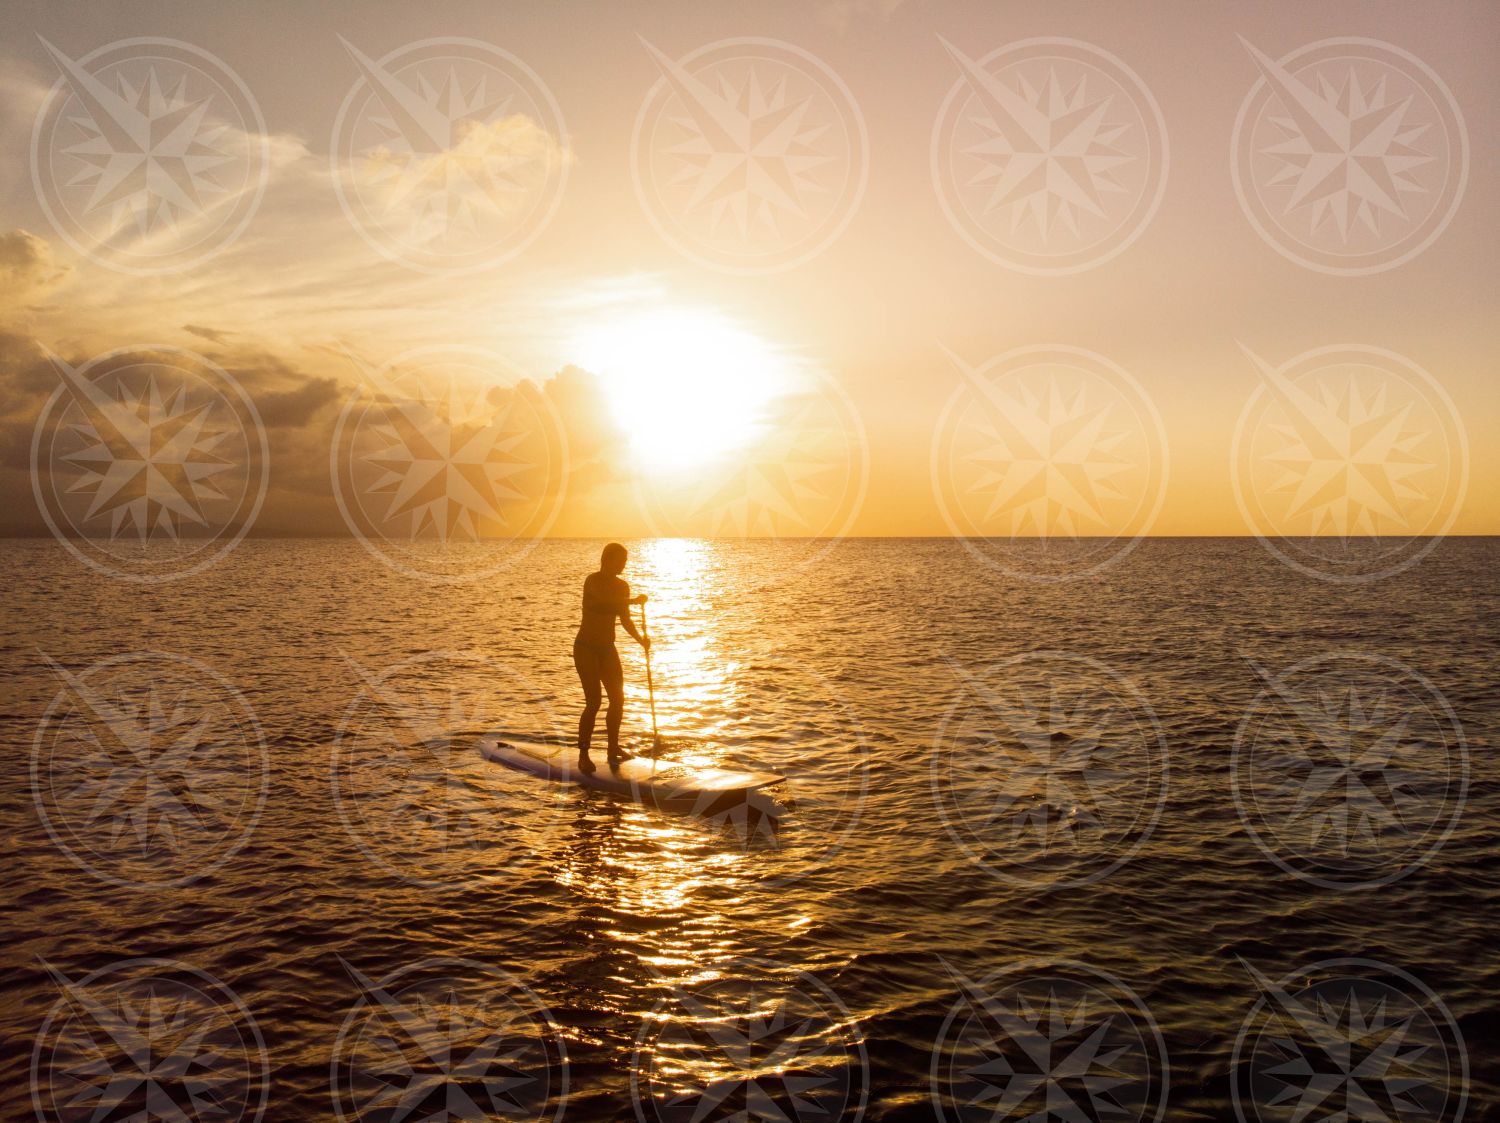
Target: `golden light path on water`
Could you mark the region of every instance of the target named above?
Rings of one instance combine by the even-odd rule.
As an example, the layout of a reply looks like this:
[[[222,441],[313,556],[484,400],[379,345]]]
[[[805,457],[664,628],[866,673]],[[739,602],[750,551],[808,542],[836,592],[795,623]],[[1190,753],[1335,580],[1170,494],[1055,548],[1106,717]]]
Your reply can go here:
[[[647,630],[654,642],[651,665],[663,751],[663,766],[734,767],[736,762],[726,739],[732,724],[736,663],[725,656],[714,629],[705,625],[726,576],[713,564],[713,545],[696,539],[655,539],[639,545],[626,574],[635,589],[650,589],[646,612]],[[741,879],[753,863],[753,855],[742,846],[727,845],[716,852],[704,854],[705,828],[702,823],[631,807],[620,814],[617,829],[593,864],[566,864],[558,869],[558,883],[615,910],[641,917],[674,916],[694,908],[691,940],[671,941],[644,961],[659,969],[704,968],[715,956],[705,939],[725,918],[695,910],[700,888],[710,882],[720,889]],[[643,661],[634,642],[622,635],[620,641],[627,665],[627,729],[649,730],[650,699]],[[650,744],[648,731],[638,748],[645,751]],[[675,733],[687,726],[691,734]]]
[[[713,1099],[712,1089],[780,1080],[790,1067],[809,1067],[801,1028],[781,1050],[748,1046],[755,1034],[792,1016],[779,983],[734,993],[727,1001],[699,988],[733,984],[734,963],[743,953],[743,918],[720,906],[748,908],[761,862],[754,836],[715,831],[703,823],[642,808],[617,806],[600,832],[585,846],[572,845],[555,866],[555,882],[617,921],[597,934],[635,957],[664,999],[649,1015],[655,1091],[659,1096]],[[716,601],[737,591],[712,542],[660,538],[640,545],[626,574],[634,589],[649,590],[648,629],[654,640],[652,667],[665,764],[734,767],[733,719],[742,701],[735,689],[738,668],[711,622]],[[621,636],[627,676],[627,729],[649,730],[649,702],[644,663],[629,640]],[[799,908],[781,922],[788,938],[816,923],[814,912]]]

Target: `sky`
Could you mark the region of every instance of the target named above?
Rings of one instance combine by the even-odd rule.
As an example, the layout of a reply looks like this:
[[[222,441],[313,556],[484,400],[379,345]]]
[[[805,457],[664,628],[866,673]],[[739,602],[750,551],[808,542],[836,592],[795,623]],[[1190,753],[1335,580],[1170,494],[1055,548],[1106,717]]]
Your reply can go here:
[[[1498,8],[1491,3],[974,3],[886,0],[767,3],[77,4],[5,2],[0,85],[0,533],[194,533],[227,518],[254,534],[669,535],[1500,534],[1493,310],[1500,301]]]

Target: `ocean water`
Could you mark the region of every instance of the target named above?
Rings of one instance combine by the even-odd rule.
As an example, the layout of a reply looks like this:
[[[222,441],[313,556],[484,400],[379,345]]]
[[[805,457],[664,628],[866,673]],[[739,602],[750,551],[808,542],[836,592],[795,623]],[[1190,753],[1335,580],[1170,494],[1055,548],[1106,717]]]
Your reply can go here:
[[[1281,564],[1253,540],[1154,540],[1084,581],[1040,584],[994,571],[950,540],[856,540],[821,553],[802,543],[657,540],[633,543],[628,579],[648,595],[657,718],[667,760],[774,769],[785,819],[699,821],[505,771],[479,758],[473,737],[492,730],[568,742],[580,700],[569,654],[580,586],[600,543],[549,541],[477,584],[433,584],[383,564],[352,541],[248,541],[204,571],[159,587],[102,578],[50,540],[4,543],[2,818],[7,850],[1,1081],[5,1118],[127,1119],[151,1104],[184,1103],[184,1118],[347,1119],[1099,1119],[1500,1119],[1500,768],[1493,749],[1500,720],[1500,541],[1451,539],[1405,573],[1368,585],[1328,585]],[[651,730],[643,660],[622,634],[628,682],[627,745],[647,751]],[[489,565],[500,553],[473,546],[442,564]]]

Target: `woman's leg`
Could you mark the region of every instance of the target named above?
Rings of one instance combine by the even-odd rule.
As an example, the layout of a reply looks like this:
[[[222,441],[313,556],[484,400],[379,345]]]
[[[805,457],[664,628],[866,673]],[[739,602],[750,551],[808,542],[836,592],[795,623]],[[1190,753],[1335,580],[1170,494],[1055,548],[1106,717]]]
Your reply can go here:
[[[619,756],[619,736],[623,715],[623,670],[617,650],[611,646],[607,652],[601,653],[600,674],[609,698],[606,719],[608,742],[608,754],[611,759]]]
[[[578,723],[578,749],[580,766],[592,767],[589,761],[589,754],[596,717],[601,701],[601,678],[598,654],[583,644],[575,644],[573,650],[574,664],[584,691],[585,705]]]

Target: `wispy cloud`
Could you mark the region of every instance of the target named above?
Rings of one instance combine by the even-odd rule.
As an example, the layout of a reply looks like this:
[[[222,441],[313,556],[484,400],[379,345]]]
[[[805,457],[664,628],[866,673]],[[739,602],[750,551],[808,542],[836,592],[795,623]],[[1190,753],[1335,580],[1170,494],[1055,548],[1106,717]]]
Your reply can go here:
[[[841,34],[847,33],[857,22],[871,20],[879,22],[889,18],[893,12],[903,4],[906,0],[821,0],[817,8],[819,20]]]
[[[44,239],[18,227],[0,236],[0,304],[24,305],[57,287],[67,278],[71,268],[55,260],[49,243]]]

